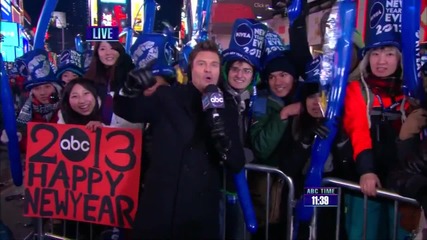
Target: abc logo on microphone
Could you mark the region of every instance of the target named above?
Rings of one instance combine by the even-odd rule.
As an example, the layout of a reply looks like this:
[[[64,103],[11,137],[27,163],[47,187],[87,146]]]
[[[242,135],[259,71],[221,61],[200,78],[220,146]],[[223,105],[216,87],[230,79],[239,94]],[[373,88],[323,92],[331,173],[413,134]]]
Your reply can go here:
[[[224,101],[223,97],[221,93],[212,93],[210,97],[210,102],[212,103],[213,107],[223,107],[224,103]]]

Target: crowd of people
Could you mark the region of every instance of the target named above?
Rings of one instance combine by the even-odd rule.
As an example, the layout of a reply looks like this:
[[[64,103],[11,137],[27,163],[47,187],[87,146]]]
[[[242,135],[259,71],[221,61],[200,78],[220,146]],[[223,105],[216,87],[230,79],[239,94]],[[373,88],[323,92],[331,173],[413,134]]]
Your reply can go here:
[[[234,24],[229,47],[220,53],[217,44],[210,40],[197,43],[189,57],[185,84],[177,81],[175,69],[168,53],[170,47],[166,36],[158,33],[140,34],[128,55],[120,42],[96,42],[87,71],[81,53],[70,49],[62,53],[57,71],[53,71],[45,50],[34,50],[17,59],[10,77],[24,80],[23,89],[29,93],[17,116],[18,136],[22,152],[26,150],[26,126],[28,122],[41,122],[84,125],[92,131],[100,127],[142,128],[144,133],[141,182],[136,190],[140,192],[138,209],[133,228],[126,236],[133,239],[220,239],[220,232],[226,230],[226,239],[244,239],[244,221],[232,176],[241,171],[246,163],[256,163],[278,168],[293,180],[296,198],[301,198],[315,136],[326,137],[329,131],[323,124],[325,110],[321,104],[320,75],[322,55],[312,56],[308,47],[305,17],[303,13],[289,29],[290,49],[286,47],[277,34],[265,25],[254,20],[238,19]],[[359,182],[363,194],[369,196],[367,239],[390,239],[392,235],[392,205],[385,200],[375,198],[377,188],[386,188],[418,200],[422,207],[427,207],[427,164],[420,135],[427,122],[427,113],[422,103],[408,100],[403,94],[402,63],[400,36],[388,40],[380,35],[364,43],[360,34],[355,30],[352,43],[353,55],[344,107],[338,133],[324,168],[324,175]],[[346,192],[342,206],[345,211],[340,231],[341,239],[363,239],[363,195]],[[286,208],[287,187],[275,179],[270,187],[279,187],[279,199],[272,198],[269,223],[270,239],[283,239],[285,234],[286,212],[294,210]],[[263,174],[248,174],[249,186],[260,229],[253,239],[264,239],[266,196],[266,179]],[[319,214],[317,239],[330,239],[336,226],[334,214],[328,209],[322,209]],[[202,100],[204,96],[212,91],[223,95],[223,107],[207,108]],[[400,224],[398,239],[404,239],[413,229],[405,228]],[[302,227],[297,235],[302,239],[308,239],[309,228]],[[243,24],[252,34],[249,39],[240,33]],[[0,138],[3,143],[9,142],[4,129]],[[226,173],[226,188],[221,180]],[[226,222],[222,221],[225,208]]]

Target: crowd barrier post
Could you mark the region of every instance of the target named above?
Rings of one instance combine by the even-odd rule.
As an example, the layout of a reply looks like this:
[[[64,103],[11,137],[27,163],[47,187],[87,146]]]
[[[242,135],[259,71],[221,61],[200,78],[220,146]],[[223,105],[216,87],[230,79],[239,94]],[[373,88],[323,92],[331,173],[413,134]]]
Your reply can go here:
[[[266,210],[265,214],[266,216],[266,220],[265,239],[269,239],[269,231],[268,227],[269,223],[270,198],[271,176],[272,174],[278,177],[285,182],[288,187],[288,196],[286,204],[287,206],[287,213],[286,220],[287,218],[286,227],[286,239],[288,240],[292,239],[292,216],[294,205],[294,185],[292,179],[285,174],[277,168],[272,167],[264,165],[256,164],[252,164],[250,163],[245,165],[246,175],[248,171],[258,172],[262,172],[267,174],[266,201]]]

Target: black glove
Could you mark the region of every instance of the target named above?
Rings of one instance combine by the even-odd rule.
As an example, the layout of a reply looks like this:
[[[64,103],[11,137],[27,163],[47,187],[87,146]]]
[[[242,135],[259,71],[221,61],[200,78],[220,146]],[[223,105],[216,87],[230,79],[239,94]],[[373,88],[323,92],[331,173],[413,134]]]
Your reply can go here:
[[[314,134],[318,136],[322,139],[327,138],[328,134],[329,136],[330,129],[329,131],[328,127],[324,126],[324,125],[319,123],[313,130]]]
[[[156,80],[149,69],[145,68],[140,68],[142,69],[135,69],[128,73],[128,76],[124,84],[123,91],[122,90],[123,95],[127,96],[132,97],[142,94],[143,91],[155,85],[156,84]]]
[[[223,160],[227,160],[227,153],[229,150],[231,146],[231,142],[229,138],[226,134],[225,132],[225,128],[223,120],[220,118],[214,118],[213,123],[211,131],[211,136],[214,142],[215,149],[217,150]]]

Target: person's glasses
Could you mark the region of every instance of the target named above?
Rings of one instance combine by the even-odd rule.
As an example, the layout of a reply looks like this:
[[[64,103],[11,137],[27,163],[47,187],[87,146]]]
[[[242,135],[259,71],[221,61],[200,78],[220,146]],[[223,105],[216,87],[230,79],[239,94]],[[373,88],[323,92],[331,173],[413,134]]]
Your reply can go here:
[[[243,73],[241,74],[249,75],[253,73],[252,69],[248,68],[245,68],[241,69],[237,67],[232,67],[231,66],[230,71],[233,73],[237,74],[241,72]]]

